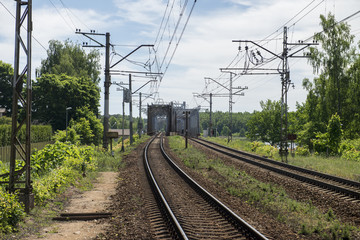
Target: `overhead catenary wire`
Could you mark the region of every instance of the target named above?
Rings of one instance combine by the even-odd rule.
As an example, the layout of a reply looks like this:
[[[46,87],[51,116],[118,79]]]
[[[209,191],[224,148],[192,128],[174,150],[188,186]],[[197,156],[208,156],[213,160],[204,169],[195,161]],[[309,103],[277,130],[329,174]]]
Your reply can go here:
[[[75,26],[76,26],[71,17],[70,14],[74,16],[79,22],[89,30],[91,30],[91,28],[80,19],[77,15],[73,13],[71,9],[66,6],[63,1],[64,0],[59,0],[62,5],[67,12],[67,14],[69,17],[69,18],[73,24]]]
[[[41,47],[47,52],[47,50],[44,46],[34,35],[33,33],[32,36],[32,37],[40,46]],[[0,3],[11,16],[15,19],[16,19],[16,18],[8,8],[0,1]],[[27,31],[27,28],[23,25],[22,24],[23,29]]]
[[[276,30],[263,39],[256,42],[261,42],[261,46],[263,46],[268,43],[273,39],[277,39],[280,34],[282,33],[278,32],[281,30],[288,24],[299,16],[301,17],[295,21],[291,26],[293,27],[311,12],[319,6],[321,6],[319,5],[325,1],[323,0],[322,0],[314,6],[308,11],[305,14],[301,15],[302,13],[316,2],[316,0],[313,0],[303,8],[295,15],[289,20]],[[262,61],[256,60],[256,56],[252,55],[252,57],[250,52],[246,52],[247,57],[243,58],[245,59],[244,65],[244,69],[249,68],[249,63],[250,65],[251,61],[254,66],[253,68],[255,71],[257,66],[258,68],[260,64],[268,63],[276,59],[276,57],[272,57],[266,60],[265,62],[263,58]],[[214,89],[212,91],[208,91],[207,86],[205,86],[203,90],[203,94],[206,90],[206,92],[214,92],[215,90],[220,88],[220,86],[218,86]],[[243,75],[244,74],[237,74],[233,79],[233,83]],[[227,81],[223,84],[225,85],[229,83],[229,81]],[[277,33],[279,33],[275,36],[273,35]],[[255,47],[251,47],[252,50]],[[223,77],[223,74],[219,75]],[[231,63],[228,65],[231,66]],[[244,70],[245,72],[248,70]],[[221,88],[220,91],[222,90]]]

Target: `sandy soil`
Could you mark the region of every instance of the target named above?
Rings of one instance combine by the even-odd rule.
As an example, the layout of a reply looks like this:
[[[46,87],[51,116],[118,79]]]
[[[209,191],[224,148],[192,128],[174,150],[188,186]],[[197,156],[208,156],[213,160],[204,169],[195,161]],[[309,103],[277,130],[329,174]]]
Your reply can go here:
[[[114,172],[101,172],[99,177],[94,185],[94,187],[91,191],[87,191],[79,195],[73,196],[68,206],[64,210],[64,212],[71,213],[103,212],[106,212],[107,207],[111,204],[111,199],[116,189],[118,177],[118,173]],[[57,222],[43,229],[38,237],[30,237],[31,240],[39,239],[56,240],[82,240],[95,238],[98,234],[102,233],[107,225],[107,221],[91,220],[93,221],[79,221]]]

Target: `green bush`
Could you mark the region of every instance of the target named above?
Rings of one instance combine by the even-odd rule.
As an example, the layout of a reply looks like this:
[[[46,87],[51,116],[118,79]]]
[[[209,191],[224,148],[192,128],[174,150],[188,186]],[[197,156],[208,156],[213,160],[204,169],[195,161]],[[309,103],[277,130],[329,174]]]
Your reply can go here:
[[[303,156],[309,156],[310,154],[310,152],[308,148],[306,147],[302,147],[298,146],[297,148],[296,146],[296,151],[294,152],[298,155]]]
[[[341,158],[351,161],[356,161],[360,162],[360,139],[355,139],[353,140],[343,140],[340,145],[340,150],[339,150],[341,154]]]
[[[0,232],[7,233],[14,232],[17,228],[18,223],[22,220],[25,215],[23,206],[19,203],[16,195],[15,194],[11,194],[4,191],[0,187]]]
[[[269,145],[264,145],[257,148],[257,153],[269,158],[274,158],[277,153],[278,153],[278,149],[276,147]]]
[[[31,128],[31,142],[33,143],[50,141],[52,136],[52,129],[50,125],[32,125]],[[10,145],[12,126],[7,124],[3,124],[1,125],[0,126],[0,146],[6,146]],[[20,142],[24,143],[25,142],[26,134],[26,127],[24,126],[23,125],[19,132],[18,136],[20,140]]]
[[[355,149],[352,149],[348,150],[344,150],[341,157],[346,160],[353,161],[355,161],[360,162],[360,151],[359,151]]]
[[[33,191],[36,204],[41,204],[46,200],[51,199],[57,194],[63,192],[70,184],[75,185],[80,179],[85,171],[94,171],[97,165],[96,161],[93,157],[94,151],[93,147],[87,147],[75,145],[69,143],[55,142],[57,143],[47,145],[41,150],[36,151],[32,154],[31,159],[33,186]],[[17,225],[22,219],[24,215],[24,211],[23,206],[19,203],[15,194],[9,194],[0,188],[0,232],[7,233],[15,231]],[[0,174],[8,171],[0,161]],[[23,161],[18,161],[16,165],[16,170],[18,170],[22,167]],[[4,177],[2,180],[7,180]]]
[[[56,132],[52,139],[56,142],[56,141],[63,142],[67,142],[67,141],[73,144],[78,144],[80,141],[80,136],[76,133],[75,129],[71,128],[68,128],[67,137],[66,134],[66,130],[60,130],[56,131]]]
[[[58,142],[54,144],[49,144],[43,149],[34,153],[31,158],[32,164],[32,171],[36,181],[34,181],[33,187],[36,203],[40,204],[46,200],[53,198],[56,194],[61,192],[71,184],[75,184],[78,178],[81,177],[85,170],[90,171],[94,171],[96,168],[96,163],[93,157],[94,151],[92,147],[79,146],[68,143]]]
[[[258,148],[263,145],[263,143],[256,141],[255,141],[251,143],[251,150],[252,152],[256,152],[257,148]]]
[[[31,157],[32,171],[36,176],[40,176],[52,170],[56,169],[61,166],[69,165],[68,162],[76,162],[76,164],[72,164],[72,168],[76,168],[80,169],[83,164],[90,165],[89,168],[93,168],[92,158],[93,148],[89,147],[82,147],[68,143],[58,142],[53,143],[55,144],[50,144],[46,145],[44,149],[34,152]]]

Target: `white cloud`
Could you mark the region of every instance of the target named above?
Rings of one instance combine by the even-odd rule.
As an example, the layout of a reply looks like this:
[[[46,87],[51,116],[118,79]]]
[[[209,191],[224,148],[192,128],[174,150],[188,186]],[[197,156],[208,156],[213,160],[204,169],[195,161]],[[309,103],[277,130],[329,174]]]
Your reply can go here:
[[[116,5],[119,10],[118,13],[120,17],[127,20],[127,21],[131,21],[147,25],[147,24],[154,25],[158,24],[157,20],[162,17],[166,7],[165,1],[161,0],[114,0],[114,4]]]
[[[167,101],[171,101],[176,96],[189,102],[195,103],[192,98],[192,92],[200,92],[204,87],[204,77],[211,77],[215,78],[220,75],[219,68],[227,65],[237,53],[237,44],[230,41],[234,39],[249,40],[260,40],[277,30],[275,36],[280,39],[264,46],[277,53],[282,51],[283,24],[289,20],[308,4],[307,0],[296,2],[279,0],[257,5],[253,4],[242,12],[235,8],[220,9],[209,14],[193,16],[178,49],[160,90],[160,95]],[[234,82],[234,86],[248,86],[249,90],[244,91],[245,97],[234,97],[239,100],[234,106],[234,111],[250,111],[261,108],[259,102],[266,99],[279,100],[281,95],[280,75],[266,75],[264,76],[243,76]],[[289,30],[288,34],[289,42],[294,42],[308,38],[316,32],[321,30],[319,24],[319,15],[325,13],[325,5],[321,5],[312,12],[306,13],[319,2],[317,2],[288,24]],[[313,78],[312,68],[307,63],[306,59],[289,59],[291,79],[295,84],[295,89],[290,89],[288,101],[291,110],[295,110],[296,103],[305,101],[307,93],[302,88],[301,83],[304,77]],[[339,20],[353,13],[347,3],[337,2],[335,10]],[[228,98],[217,98],[214,102],[214,106],[219,110],[226,111],[228,104]],[[244,4],[247,2],[234,0],[233,3]],[[308,14],[293,26],[292,24],[306,14]],[[175,69],[180,66],[183,72],[179,73]],[[353,4],[360,5],[357,1],[353,0]],[[268,57],[272,56],[262,51]],[[273,67],[277,68],[277,62]],[[216,84],[210,85],[215,88]]]

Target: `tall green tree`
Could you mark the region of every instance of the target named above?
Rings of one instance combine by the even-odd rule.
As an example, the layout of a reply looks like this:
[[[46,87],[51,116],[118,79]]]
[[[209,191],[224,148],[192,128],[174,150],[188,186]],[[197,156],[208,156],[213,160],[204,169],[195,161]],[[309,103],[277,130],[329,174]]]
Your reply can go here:
[[[344,130],[344,136],[351,139],[358,138],[360,137],[360,54],[357,53],[354,61],[350,68],[347,71],[347,76],[349,79],[349,85],[348,92],[344,108],[346,114],[342,117],[346,119],[348,124]],[[359,49],[360,47],[360,41],[359,43]]]
[[[280,101],[274,101],[268,100],[266,101],[261,101],[260,104],[263,111],[254,111],[253,115],[247,124],[248,130],[247,137],[253,140],[260,140],[264,142],[267,142],[273,145],[279,144],[281,140],[281,106]]]
[[[12,80],[14,73],[13,67],[9,64],[5,63],[0,60],[0,108],[5,108],[8,113],[12,112],[11,111],[12,105]]]
[[[329,13],[327,17],[320,15],[321,24],[323,31],[315,35],[314,40],[320,42],[320,48],[316,47],[310,48],[311,55],[310,62],[318,74],[319,72],[319,78],[314,78],[315,86],[315,90],[319,95],[319,107],[324,115],[326,110],[326,123],[334,113],[338,113],[341,118],[343,114],[343,107],[345,106],[347,93],[349,86],[349,79],[346,75],[346,71],[349,67],[350,63],[354,56],[355,50],[352,46],[354,37],[350,32],[350,26],[344,22],[337,23],[333,14]],[[348,124],[345,121],[344,124]]]
[[[101,65],[99,64],[100,56],[99,52],[95,50],[90,51],[88,54],[83,50],[79,44],[75,44],[69,40],[67,40],[63,43],[59,41],[55,40],[49,40],[49,48],[47,51],[47,58],[41,61],[41,66],[38,70],[40,75],[45,74],[54,74],[58,75],[65,74],[69,76],[78,77],[85,77],[90,79],[94,83],[98,84],[100,80],[100,73]]]
[[[85,77],[73,77],[65,75],[44,74],[33,83],[33,118],[40,122],[51,124],[54,130],[61,130],[65,129],[66,123],[66,107],[72,107],[72,110],[69,110],[69,120],[74,117],[76,110],[85,107],[96,116],[98,111],[100,95],[96,83]]]

